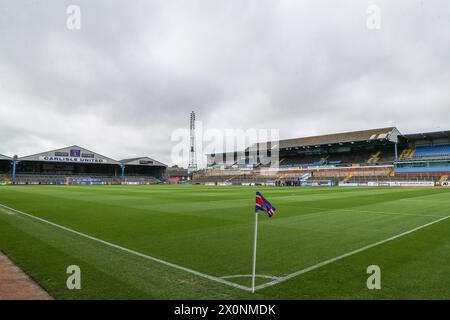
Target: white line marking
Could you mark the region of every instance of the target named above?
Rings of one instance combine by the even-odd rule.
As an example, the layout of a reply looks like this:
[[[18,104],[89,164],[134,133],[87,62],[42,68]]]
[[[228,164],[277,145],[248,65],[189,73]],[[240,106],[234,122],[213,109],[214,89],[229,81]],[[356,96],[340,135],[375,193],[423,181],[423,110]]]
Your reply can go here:
[[[61,229],[75,234],[82,237],[99,242],[106,245],[125,252],[162,264],[170,267],[190,273],[207,279],[246,291],[251,291],[251,288],[228,281],[223,279],[219,277],[213,276],[197,271],[168,262],[130,249],[102,240],[74,230],[57,224],[49,221],[24,212],[8,207],[4,205],[0,204],[0,207],[20,214],[28,217],[48,224]]]
[[[450,202],[448,201],[437,200],[431,199],[423,199],[419,198],[415,199],[410,199],[406,198],[404,199],[399,199],[399,201],[407,201],[420,202],[424,202],[424,201],[428,202],[439,203],[443,203],[447,204]]]
[[[250,274],[241,274],[237,275],[233,275],[225,276],[220,277],[223,279],[240,278],[248,277],[252,277],[252,275]],[[258,278],[262,278],[275,280],[279,278],[280,277],[267,275],[256,274],[255,276]]]
[[[246,291],[251,291],[251,288],[224,280],[228,277],[217,277],[206,274],[184,267],[129,249],[120,246],[82,233],[60,225],[32,215],[0,204],[0,206],[6,209],[26,216],[31,218],[48,224],[61,229],[98,242],[140,257],[160,263],[171,267],[180,270],[217,282],[240,289]],[[383,240],[374,243],[352,251],[334,258],[323,261],[315,265],[309,267],[281,277],[279,277],[275,280],[255,287],[255,290],[259,290],[288,280],[297,276],[314,270],[337,261],[380,245],[404,236],[442,221],[449,218],[450,216],[446,216],[436,220]]]
[[[286,281],[299,275],[312,271],[321,267],[332,263],[350,256],[367,250],[385,243],[399,238],[442,221],[446,219],[450,218],[450,216],[446,216],[444,217],[420,226],[399,234],[363,247],[352,251],[334,258],[323,261],[315,265],[309,267],[284,276],[280,277],[276,280],[260,285],[255,287],[255,290],[263,289],[264,288],[275,285],[282,282]]]
[[[409,213],[393,212],[378,211],[366,210],[352,209],[330,208],[315,207],[305,206],[301,206],[285,205],[289,207],[294,207],[300,209],[302,208],[318,210],[328,210],[322,214],[328,213],[326,212],[331,213],[334,211],[358,212],[365,213],[381,214],[388,215],[399,215],[408,216],[429,217],[434,217],[439,218],[444,216],[440,215],[420,214]]]
[[[10,210],[6,210],[6,209],[0,207],[0,212],[10,215],[14,215],[17,213],[14,213],[14,212]]]

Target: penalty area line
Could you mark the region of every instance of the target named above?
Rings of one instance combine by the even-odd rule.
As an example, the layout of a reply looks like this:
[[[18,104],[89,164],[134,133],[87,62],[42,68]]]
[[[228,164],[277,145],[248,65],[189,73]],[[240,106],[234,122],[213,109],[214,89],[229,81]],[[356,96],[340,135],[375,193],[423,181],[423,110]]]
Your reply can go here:
[[[6,209],[19,214],[36,220],[66,231],[91,240],[101,243],[108,246],[140,257],[149,260],[192,274],[213,281],[236,288],[246,291],[252,292],[252,288],[228,281],[219,277],[214,276],[210,275],[194,270],[157,258],[129,249],[107,241],[103,240],[97,238],[72,229],[63,226],[38,217],[13,208],[8,207],[0,203],[0,208]]]
[[[273,281],[262,284],[255,287],[255,290],[259,290],[268,287],[281,283],[300,275],[314,270],[345,258],[383,244],[402,237],[410,234],[414,232],[422,229],[450,218],[450,216],[445,216],[445,217],[435,220],[407,231],[377,242],[368,245],[344,254],[321,262],[312,266],[300,270],[292,273],[285,276],[282,276],[277,279]]]

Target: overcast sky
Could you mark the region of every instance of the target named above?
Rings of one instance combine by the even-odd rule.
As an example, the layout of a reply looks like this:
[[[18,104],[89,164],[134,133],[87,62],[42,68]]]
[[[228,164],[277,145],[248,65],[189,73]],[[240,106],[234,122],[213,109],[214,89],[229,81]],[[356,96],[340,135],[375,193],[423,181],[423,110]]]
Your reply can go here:
[[[392,126],[397,126],[402,133],[450,129],[450,2],[446,0],[347,1],[283,0],[124,1],[0,0],[0,153],[21,156],[76,144],[117,159],[146,155],[170,164],[171,133],[178,128],[189,128],[189,111],[194,110],[207,128],[280,128],[280,138],[291,138],[317,134]],[[69,30],[66,25],[68,5],[78,5],[81,10],[81,30]],[[381,9],[381,29],[367,28],[367,7],[374,4]]]

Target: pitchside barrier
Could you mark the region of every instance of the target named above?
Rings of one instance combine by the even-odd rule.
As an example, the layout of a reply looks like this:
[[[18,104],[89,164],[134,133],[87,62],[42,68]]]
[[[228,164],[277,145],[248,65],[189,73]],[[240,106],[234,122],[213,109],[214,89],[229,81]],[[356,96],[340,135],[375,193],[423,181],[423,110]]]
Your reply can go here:
[[[434,187],[435,183],[432,181],[385,181],[383,182],[369,182],[366,184],[370,187]]]
[[[433,187],[435,186],[435,182],[431,181],[375,181],[370,181],[366,183],[341,183],[337,184],[341,187]]]
[[[368,183],[346,183],[340,182],[338,185],[338,186],[343,187],[365,187],[363,186],[367,187],[368,185]]]
[[[450,187],[450,182],[447,181],[445,182],[436,183],[432,181],[370,181],[366,183],[347,183],[341,182],[337,184],[340,187],[436,187],[434,186]],[[206,183],[203,185],[210,186],[253,186],[257,185],[272,186],[276,186],[275,182],[257,183],[244,182],[240,183],[222,182],[213,183],[215,182]],[[333,181],[307,181],[300,184],[302,185],[295,185],[298,186],[329,187],[334,186]]]

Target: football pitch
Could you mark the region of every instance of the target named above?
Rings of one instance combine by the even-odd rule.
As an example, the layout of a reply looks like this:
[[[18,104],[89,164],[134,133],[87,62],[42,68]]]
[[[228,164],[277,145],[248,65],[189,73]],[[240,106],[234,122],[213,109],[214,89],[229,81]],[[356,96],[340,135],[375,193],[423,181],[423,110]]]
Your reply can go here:
[[[0,249],[56,299],[450,299],[450,217],[450,189],[376,188],[316,188],[179,186],[157,185],[153,186],[16,186],[0,187]],[[278,211],[270,220],[263,212],[259,215],[257,266],[257,289],[255,293],[250,292],[255,200],[255,190],[260,191]],[[72,264],[81,268],[81,290],[69,290],[66,285],[67,269]],[[375,264],[381,268],[381,290],[367,289],[367,267]]]

